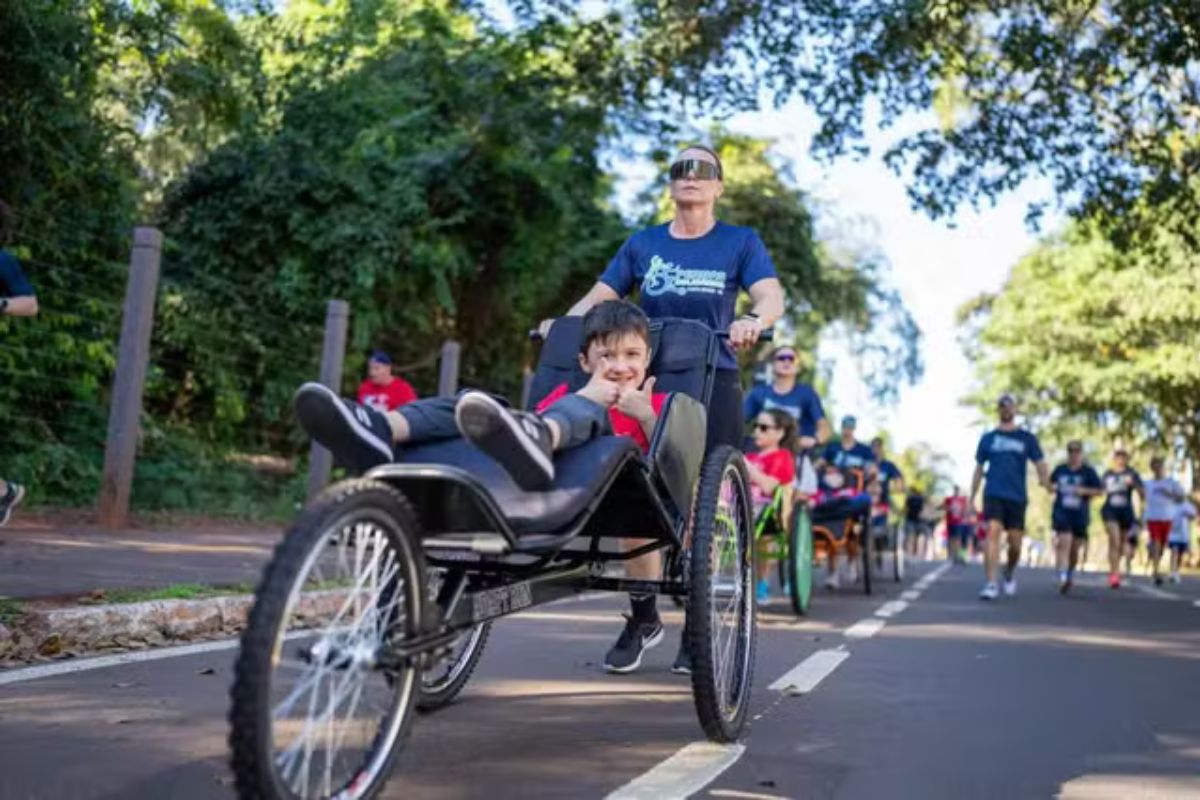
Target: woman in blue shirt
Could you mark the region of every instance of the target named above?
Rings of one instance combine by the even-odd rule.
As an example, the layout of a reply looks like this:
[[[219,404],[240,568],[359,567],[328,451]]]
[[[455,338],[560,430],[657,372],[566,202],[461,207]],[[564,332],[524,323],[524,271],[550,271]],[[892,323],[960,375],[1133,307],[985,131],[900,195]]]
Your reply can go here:
[[[567,312],[571,316],[582,315],[599,302],[622,298],[638,288],[640,304],[650,317],[676,317],[698,320],[717,330],[729,330],[729,340],[720,355],[708,416],[707,448],[722,444],[740,447],[744,424],[742,394],[734,350],[753,347],[763,329],[776,324],[784,310],[783,291],[772,262],[759,236],[751,229],[722,222],[716,218],[716,203],[724,190],[722,165],[716,152],[705,146],[690,146],[678,154],[670,167],[670,194],[676,210],[672,221],[636,232],[623,245],[591,290]],[[631,595],[633,615],[603,663],[610,672],[631,672],[639,667],[643,651],[660,643],[664,635],[652,595]],[[661,560],[658,551],[628,562],[628,577],[651,580],[662,578]],[[748,292],[753,304],[751,311],[735,320],[737,298],[742,289]],[[671,670],[680,673],[691,672],[687,648],[682,646]]]

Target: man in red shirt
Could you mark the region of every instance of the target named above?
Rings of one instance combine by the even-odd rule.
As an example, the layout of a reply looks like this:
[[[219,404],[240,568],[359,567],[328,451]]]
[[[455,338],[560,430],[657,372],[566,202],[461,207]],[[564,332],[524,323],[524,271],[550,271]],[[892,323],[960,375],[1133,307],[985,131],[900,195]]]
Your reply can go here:
[[[392,361],[388,353],[376,349],[371,355],[368,362],[368,378],[361,383],[358,392],[358,402],[382,413],[386,413],[418,399],[415,391],[408,381],[392,374]]]

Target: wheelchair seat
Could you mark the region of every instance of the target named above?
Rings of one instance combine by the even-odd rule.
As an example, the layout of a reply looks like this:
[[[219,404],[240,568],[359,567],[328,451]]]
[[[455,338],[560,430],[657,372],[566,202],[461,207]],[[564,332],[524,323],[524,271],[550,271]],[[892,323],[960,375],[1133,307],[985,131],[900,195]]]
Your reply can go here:
[[[628,437],[603,436],[576,448],[557,453],[554,460],[556,473],[553,485],[547,491],[529,492],[522,490],[495,461],[461,438],[403,449],[396,460],[397,464],[436,464],[439,474],[447,474],[452,470],[461,471],[460,480],[469,481],[485,489],[517,535],[559,532],[582,514],[590,503],[594,503],[625,467],[643,462],[637,443]]]

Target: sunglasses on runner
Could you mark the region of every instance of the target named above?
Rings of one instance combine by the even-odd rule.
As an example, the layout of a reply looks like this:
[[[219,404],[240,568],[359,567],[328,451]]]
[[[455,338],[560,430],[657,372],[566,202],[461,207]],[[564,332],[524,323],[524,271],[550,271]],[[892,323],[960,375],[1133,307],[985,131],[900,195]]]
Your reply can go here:
[[[766,431],[773,430],[777,429],[777,426],[760,423],[756,423],[754,427],[758,431]]]
[[[686,179],[707,180],[718,180],[722,178],[720,168],[714,163],[698,159],[685,159],[673,163],[670,168],[670,179],[673,181]]]
[[[782,353],[774,357],[774,360],[780,362],[794,362],[796,359],[795,355],[790,353]]]

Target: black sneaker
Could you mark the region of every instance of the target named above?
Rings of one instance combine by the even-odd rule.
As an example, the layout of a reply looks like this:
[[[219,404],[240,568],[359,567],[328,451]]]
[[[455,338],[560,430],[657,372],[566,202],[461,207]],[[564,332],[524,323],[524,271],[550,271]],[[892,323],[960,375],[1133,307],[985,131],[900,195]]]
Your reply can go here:
[[[688,675],[692,674],[692,661],[690,651],[685,637],[681,639],[678,652],[671,668],[671,672],[675,674]]]
[[[664,630],[660,620],[656,619],[648,622],[639,622],[629,615],[625,615],[627,622],[615,645],[608,652],[604,660],[604,667],[607,671],[615,673],[630,673],[640,666],[643,652],[660,644],[664,635]]]
[[[371,408],[344,400],[323,384],[309,382],[303,385],[296,394],[294,401],[297,415],[304,430],[318,443],[330,450],[338,462],[362,473],[382,464],[390,463],[394,458],[391,442],[391,429],[385,415]]]
[[[511,411],[494,398],[483,392],[471,391],[463,394],[457,402],[455,415],[458,428],[462,435],[482,451],[498,462],[520,487],[528,491],[544,490],[552,484],[554,477],[551,433],[546,423],[534,414]]]
[[[12,512],[21,502],[25,495],[25,490],[22,485],[9,481],[7,484],[7,489],[4,495],[0,499],[0,527],[6,525],[10,518]]]

